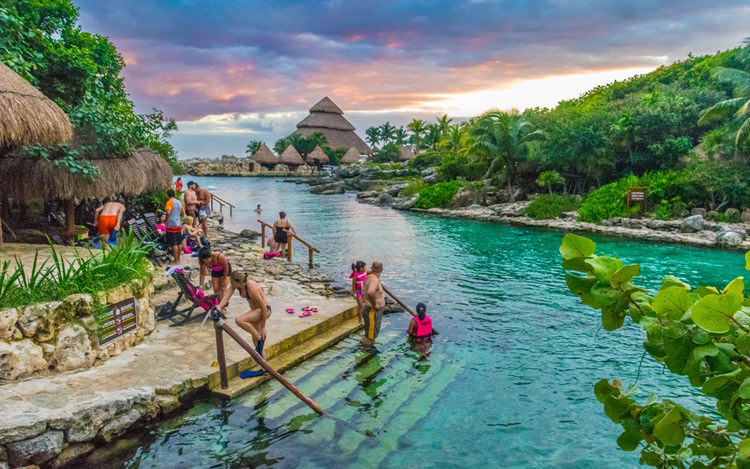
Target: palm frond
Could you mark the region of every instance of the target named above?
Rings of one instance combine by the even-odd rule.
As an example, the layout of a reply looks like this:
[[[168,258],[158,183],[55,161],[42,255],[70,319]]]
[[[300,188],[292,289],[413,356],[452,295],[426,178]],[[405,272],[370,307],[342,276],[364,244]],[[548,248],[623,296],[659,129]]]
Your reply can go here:
[[[732,99],[724,100],[702,111],[699,116],[698,125],[703,125],[727,116],[735,112],[746,100],[746,98],[734,98]]]
[[[744,121],[742,125],[738,131],[736,136],[735,143],[736,148],[739,148],[740,143],[746,140],[750,135],[750,117]]]
[[[716,67],[711,72],[713,77],[719,81],[728,82],[736,87],[736,91],[744,95],[750,94],[750,73],[739,69],[724,67]]]
[[[740,118],[746,115],[750,114],[750,99],[749,99],[735,112],[735,117]]]

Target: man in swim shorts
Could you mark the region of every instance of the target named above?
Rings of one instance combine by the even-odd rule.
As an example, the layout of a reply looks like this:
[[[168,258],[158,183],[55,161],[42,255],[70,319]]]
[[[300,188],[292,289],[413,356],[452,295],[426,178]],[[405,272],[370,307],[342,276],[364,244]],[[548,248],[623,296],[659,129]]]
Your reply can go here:
[[[167,215],[166,224],[167,229],[166,236],[166,243],[168,248],[171,248],[174,259],[172,265],[180,265],[180,254],[183,249],[182,245],[183,241],[181,217],[184,213],[183,205],[175,198],[175,192],[172,188],[167,191],[169,199],[166,204],[165,209]]]
[[[382,262],[376,261],[372,263],[372,270],[368,274],[363,287],[364,297],[364,304],[362,313],[364,321],[364,336],[362,340],[362,344],[368,346],[374,345],[375,338],[378,336],[381,326],[383,311],[385,304],[382,285],[380,281],[380,277],[383,270],[383,266]]]
[[[204,233],[204,235],[208,236],[207,223],[207,218],[210,214],[211,196],[209,191],[200,187],[197,183],[194,183],[194,189],[197,197],[198,203],[198,210],[199,220]]]
[[[115,247],[117,242],[117,232],[120,231],[122,218],[125,211],[125,207],[122,202],[122,199],[114,200],[107,198],[102,206],[96,209],[94,223],[97,226],[101,240],[103,250],[107,244],[111,247]]]
[[[194,226],[196,226],[198,221],[198,201],[197,196],[195,190],[196,185],[193,181],[189,181],[187,185],[187,189],[184,194],[183,198],[184,202],[184,207],[186,216],[193,217],[194,221]]]

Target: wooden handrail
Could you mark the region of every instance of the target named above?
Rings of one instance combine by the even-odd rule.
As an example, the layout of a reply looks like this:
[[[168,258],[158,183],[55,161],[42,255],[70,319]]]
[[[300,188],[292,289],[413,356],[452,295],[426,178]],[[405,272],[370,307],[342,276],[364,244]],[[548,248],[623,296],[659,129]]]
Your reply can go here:
[[[297,235],[287,230],[287,257],[288,261],[292,261],[292,238],[296,239],[308,248],[309,264],[309,268],[313,269],[313,253],[320,253],[320,250],[312,246]],[[271,231],[271,236],[274,236],[274,227],[271,225],[259,219],[258,220],[261,226],[261,245],[264,250],[266,246],[265,239],[265,230],[267,226]]]
[[[211,209],[213,212],[214,206],[214,199],[219,204],[220,210],[223,214],[223,206],[225,205],[229,206],[230,216],[230,218],[233,214],[233,209],[235,206],[227,201],[212,193],[211,194]]]

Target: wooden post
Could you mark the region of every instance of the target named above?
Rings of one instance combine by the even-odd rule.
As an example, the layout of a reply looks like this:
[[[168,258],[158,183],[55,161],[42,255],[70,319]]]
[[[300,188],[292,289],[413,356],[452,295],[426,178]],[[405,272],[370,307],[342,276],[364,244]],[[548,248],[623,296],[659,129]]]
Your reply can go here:
[[[228,389],[228,378],[227,374],[225,353],[223,339],[222,329],[219,324],[215,322],[214,325],[216,339],[217,355],[217,360],[219,364],[220,373],[221,389]]]
[[[214,199],[213,195],[211,195],[210,206],[211,211],[215,210],[214,209]]]
[[[311,247],[308,247],[309,257],[309,268],[312,269],[313,267],[313,251]]]
[[[1,250],[3,246],[2,227],[2,202],[0,199],[0,250]]]
[[[292,262],[292,238],[291,233],[287,233],[288,240],[287,243],[288,243],[287,250],[287,257],[288,261]]]
[[[230,204],[229,207],[230,213],[230,217],[232,217],[233,213],[233,205]]]
[[[263,249],[265,249],[265,230],[266,228],[264,223],[262,221],[261,224],[261,228],[262,234],[261,232],[262,238],[262,242],[261,244]]]
[[[250,345],[241,338],[232,328],[227,325],[223,319],[219,319],[218,323],[223,330],[227,332],[245,351],[247,351],[260,367],[267,372],[307,405],[321,416],[327,414],[319,407],[317,403],[302,393],[279,373],[269,365],[261,355]]]
[[[65,231],[68,233],[73,233],[75,224],[75,206],[73,198],[65,200],[65,206],[66,224]]]

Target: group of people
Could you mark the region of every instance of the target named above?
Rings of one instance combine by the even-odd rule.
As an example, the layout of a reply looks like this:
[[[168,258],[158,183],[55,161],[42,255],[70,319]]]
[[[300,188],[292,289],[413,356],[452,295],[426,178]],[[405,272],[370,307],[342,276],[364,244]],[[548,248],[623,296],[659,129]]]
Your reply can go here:
[[[211,194],[206,189],[202,188],[195,181],[189,181],[181,202],[177,197],[175,190],[171,189],[167,192],[168,200],[163,211],[159,216],[164,226],[165,237],[167,246],[172,252],[174,266],[180,263],[181,253],[203,248],[206,243],[208,231],[207,219],[210,214]],[[175,188],[179,191],[183,186],[179,177],[175,184]]]

